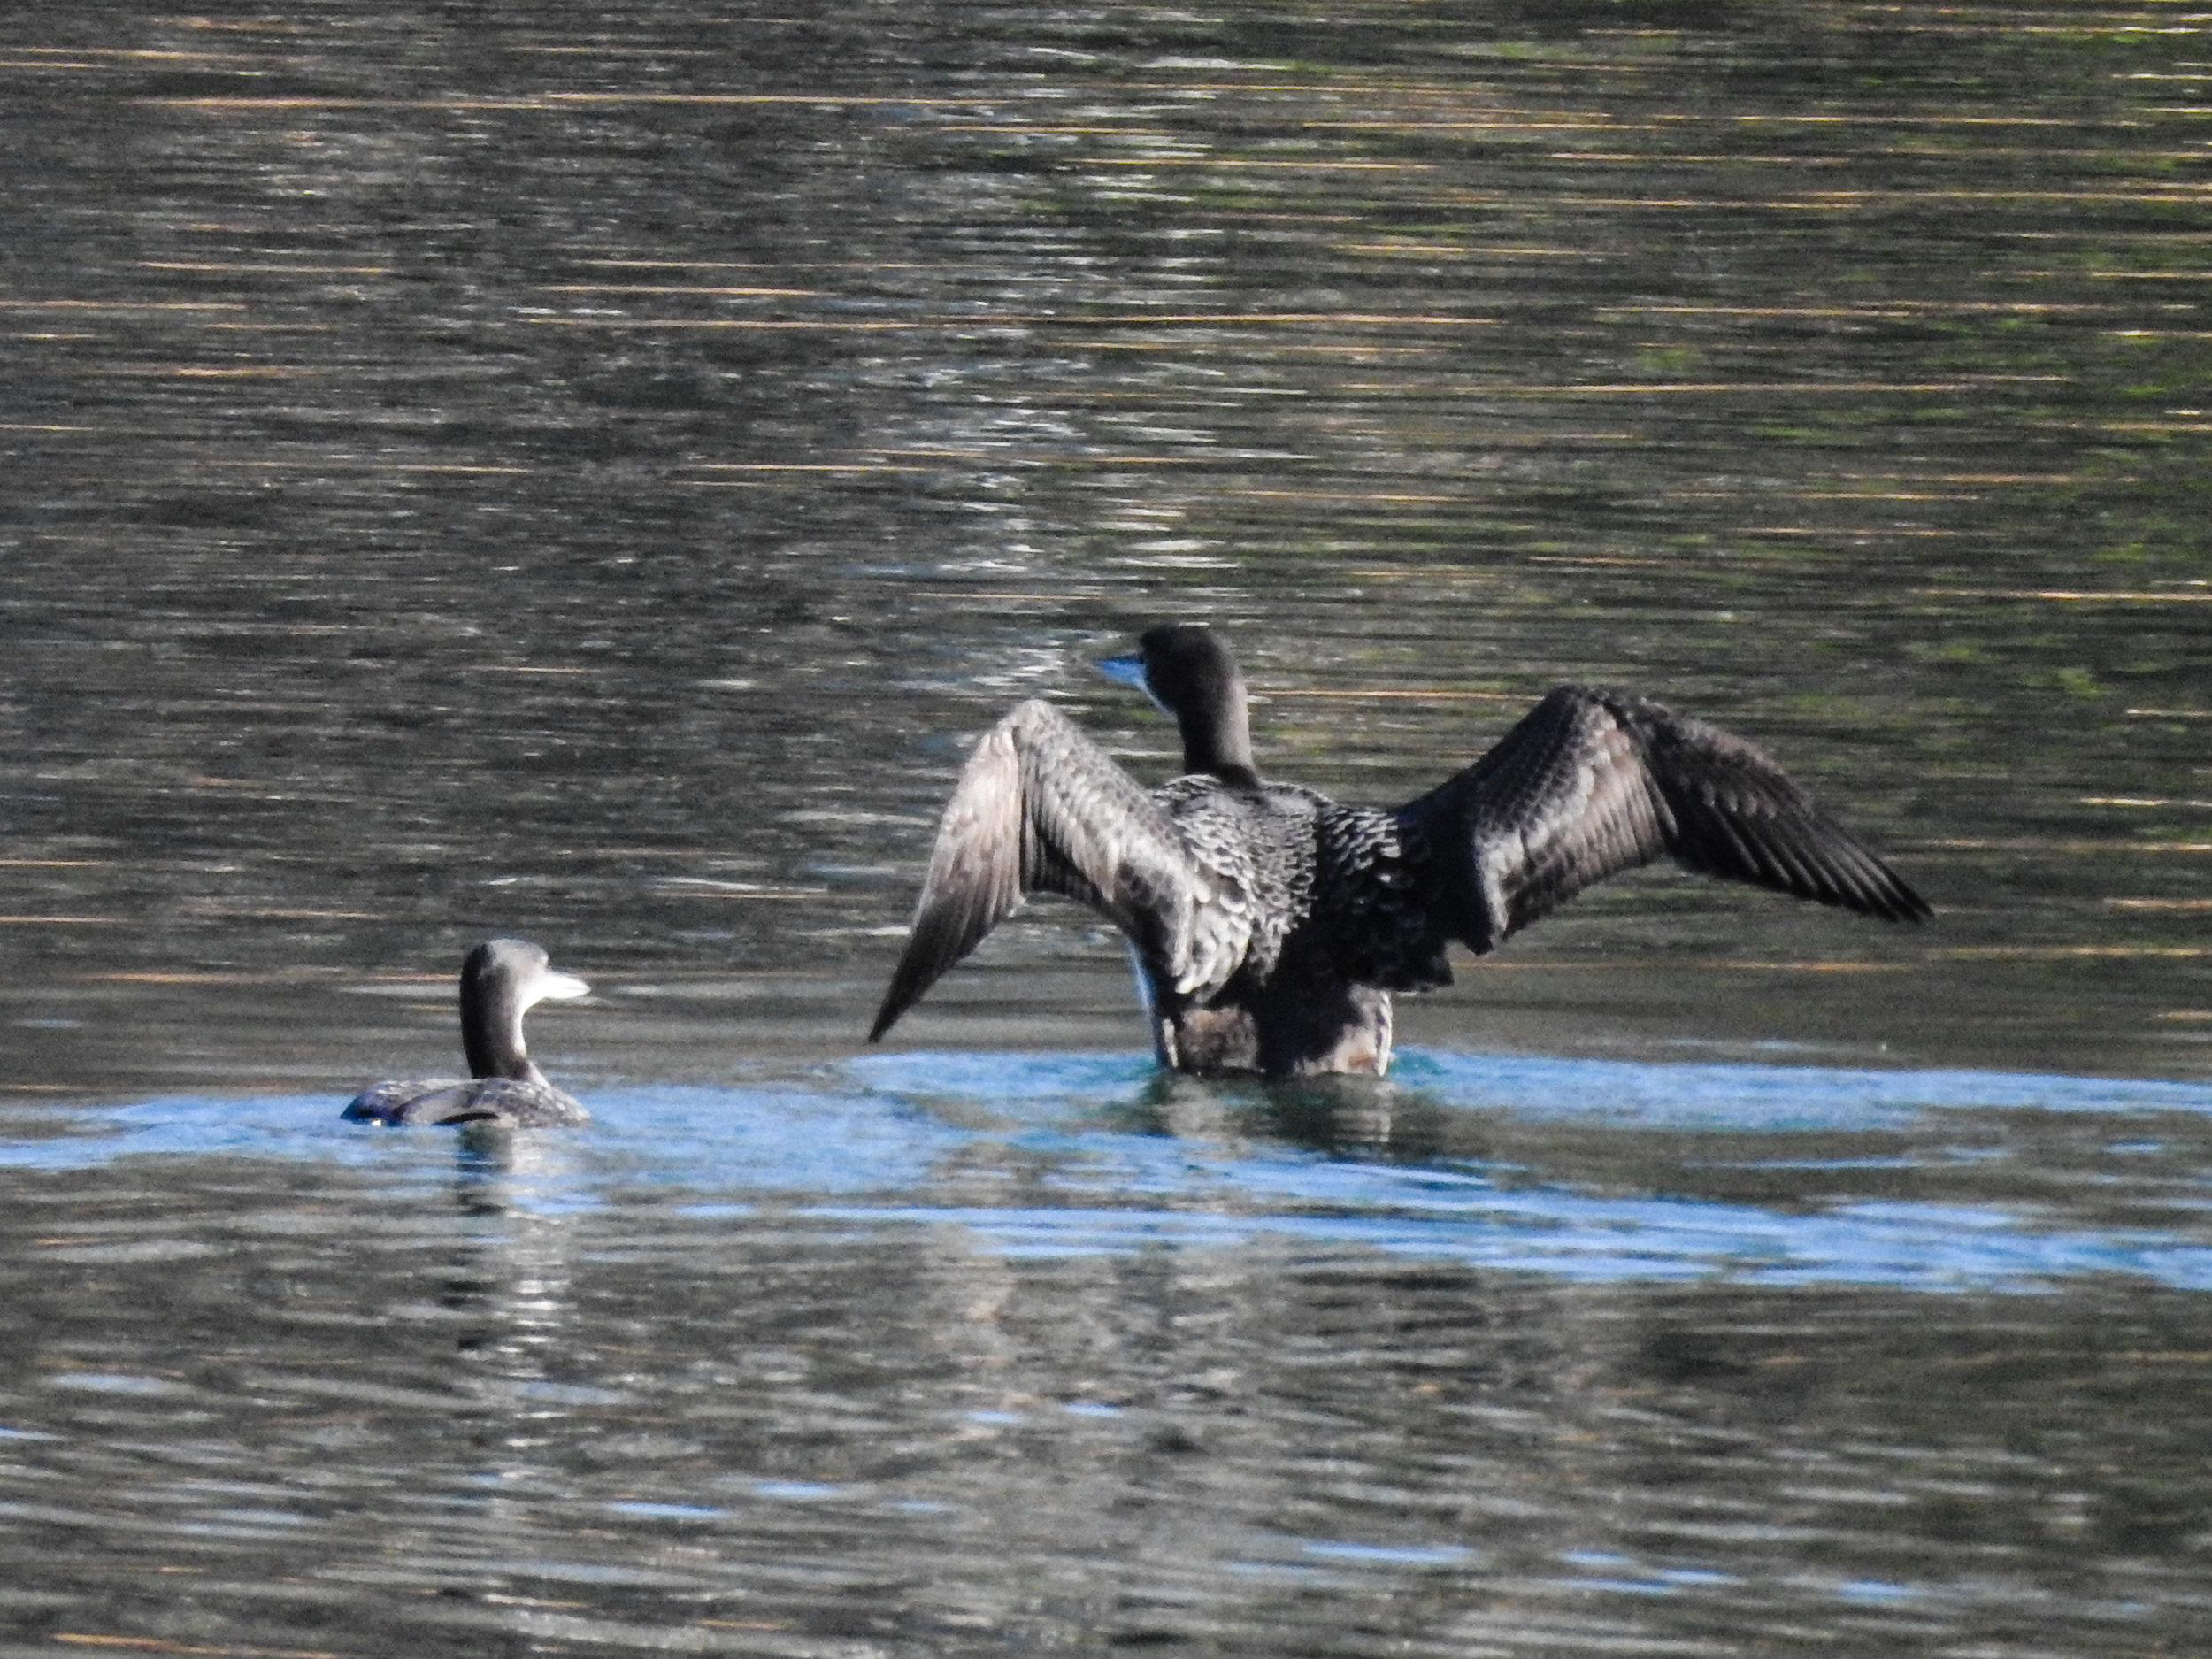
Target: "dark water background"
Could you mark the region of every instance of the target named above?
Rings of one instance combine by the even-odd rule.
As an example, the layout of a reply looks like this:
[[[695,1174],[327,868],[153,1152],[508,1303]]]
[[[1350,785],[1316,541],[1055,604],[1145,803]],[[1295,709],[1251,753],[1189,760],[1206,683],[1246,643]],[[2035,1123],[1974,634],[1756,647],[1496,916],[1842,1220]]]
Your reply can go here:
[[[1567,4],[737,10],[661,4],[14,7],[0,16],[0,1654],[914,1653],[2191,1655],[2212,1647],[2212,973],[2207,468],[2212,25],[2180,6]],[[1392,1082],[1272,1091],[1153,1079],[1118,951],[1087,917],[1042,905],[938,988],[881,1055],[858,1048],[964,744],[1018,696],[1052,695],[1149,777],[1172,763],[1164,724],[1083,664],[1171,616],[1223,626],[1248,663],[1263,766],[1354,799],[1412,797],[1563,678],[1632,686],[1754,736],[1887,851],[1939,909],[1930,928],[1893,930],[1658,872],[1609,885],[1402,1015]],[[506,1148],[340,1131],[336,1103],[368,1079],[456,1062],[449,979],[468,942],[495,931],[536,937],[600,994],[535,1019],[534,1048],[600,1122]]]

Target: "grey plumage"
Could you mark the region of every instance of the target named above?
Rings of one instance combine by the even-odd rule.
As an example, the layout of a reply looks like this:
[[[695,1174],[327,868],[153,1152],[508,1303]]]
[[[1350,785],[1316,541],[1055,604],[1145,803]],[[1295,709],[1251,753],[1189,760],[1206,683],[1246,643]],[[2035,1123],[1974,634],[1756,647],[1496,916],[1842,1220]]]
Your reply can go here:
[[[1242,683],[1226,650],[1202,627],[1171,626],[1147,632],[1141,657],[1108,664],[1121,678],[1135,675],[1182,728],[1186,775],[1148,792],[1048,703],[1025,702],[987,733],[971,757],[942,818],[910,939],[869,1035],[874,1041],[1031,892],[1056,892],[1091,906],[1129,937],[1148,988],[1161,1063],[1190,1071],[1254,1070],[1271,1075],[1386,1068],[1392,1031],[1388,993],[1449,984],[1448,942],[1484,955],[1599,879],[1666,855],[1701,872],[1732,878],[1891,920],[1924,920],[1930,909],[1895,872],[1829,818],[1760,750],[1724,730],[1638,697],[1571,686],[1551,692],[1483,757],[1436,789],[1394,810],[1343,805],[1307,788],[1263,781],[1252,767]]]
[[[380,1082],[357,1095],[342,1113],[347,1120],[396,1125],[493,1123],[518,1127],[564,1126],[588,1123],[590,1115],[578,1101],[551,1084],[527,1055],[522,1033],[522,1016],[540,1000],[582,997],[589,988],[581,979],[552,971],[545,949],[527,941],[501,938],[479,944],[464,961],[459,984],[462,1033],[472,1074],[468,1079],[434,1078]]]
[[[588,1123],[589,1114],[574,1098],[545,1080],[491,1078],[465,1079],[430,1079],[387,1081],[372,1087],[355,1098],[342,1115],[349,1121],[379,1123],[389,1125],[451,1125],[489,1122],[514,1127],[557,1127]]]

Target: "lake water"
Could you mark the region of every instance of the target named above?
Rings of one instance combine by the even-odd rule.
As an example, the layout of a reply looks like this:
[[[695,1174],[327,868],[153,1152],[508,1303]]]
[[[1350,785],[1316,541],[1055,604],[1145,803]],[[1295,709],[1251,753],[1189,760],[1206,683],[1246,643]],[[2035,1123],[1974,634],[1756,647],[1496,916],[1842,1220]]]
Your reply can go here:
[[[125,3],[0,19],[0,1654],[1002,1653],[2176,1655],[2212,1649],[2212,735],[2209,23],[2178,6],[1609,4],[1079,8],[280,5],[198,12]],[[1902,868],[1939,916],[1896,929],[1657,871],[1609,884],[1402,1012],[1393,1078],[1274,1089],[1155,1076],[1118,946],[1086,914],[1041,903],[941,983],[879,1050],[859,1042],[901,939],[937,809],[972,738],[1019,696],[1050,695],[1148,779],[1173,767],[1166,724],[1086,665],[1166,618],[1212,621],[1246,660],[1263,768],[1384,804],[1425,791],[1562,680],[1632,687],[1758,740]],[[534,1052],[595,1112],[589,1130],[472,1142],[337,1123],[365,1081],[457,1065],[450,979],[468,944],[498,932],[536,938],[597,995],[534,1017]]]

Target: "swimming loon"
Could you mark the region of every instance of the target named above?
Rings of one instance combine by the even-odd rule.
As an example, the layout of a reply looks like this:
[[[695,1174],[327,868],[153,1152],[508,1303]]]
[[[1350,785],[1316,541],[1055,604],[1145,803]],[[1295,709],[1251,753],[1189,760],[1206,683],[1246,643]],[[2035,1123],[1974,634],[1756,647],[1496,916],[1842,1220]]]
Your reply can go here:
[[[1759,749],[1725,731],[1637,696],[1567,685],[1549,693],[1480,760],[1396,810],[1342,805],[1311,789],[1263,780],[1253,764],[1244,682],[1229,652],[1204,626],[1172,624],[1147,630],[1135,654],[1099,666],[1143,689],[1180,727],[1186,774],[1148,792],[1049,703],[1025,701],[984,736],[971,756],[941,822],[908,942],[869,1033],[874,1041],[1033,891],[1066,895],[1101,913],[1128,937],[1162,1065],[1192,1072],[1256,1071],[1267,1077],[1386,1070],[1393,1035],[1390,994],[1449,984],[1448,941],[1484,955],[1598,880],[1669,854],[1686,866],[1892,920],[1925,920],[1932,910],[1894,871],[1830,818]]]
[[[574,1125],[590,1122],[589,1114],[577,1100],[553,1086],[526,1054],[522,1030],[523,1015],[540,1000],[581,998],[590,988],[582,979],[549,969],[548,952],[532,941],[497,938],[475,946],[462,964],[459,991],[463,1041],[471,1072],[471,1079],[430,1079],[379,1083],[352,1100],[342,1113],[344,1119],[396,1125],[490,1123],[522,1127]]]

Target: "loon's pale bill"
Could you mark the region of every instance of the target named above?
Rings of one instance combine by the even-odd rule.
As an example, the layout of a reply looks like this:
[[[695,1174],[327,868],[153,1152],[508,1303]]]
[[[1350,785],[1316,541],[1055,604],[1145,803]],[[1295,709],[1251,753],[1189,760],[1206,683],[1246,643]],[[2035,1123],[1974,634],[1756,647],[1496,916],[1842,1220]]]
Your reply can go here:
[[[1141,655],[1133,654],[1098,660],[1094,665],[1110,678],[1150,694],[1146,680],[1144,661]]]
[[[579,977],[548,969],[532,987],[534,1001],[547,1000],[571,1000],[588,995],[590,989],[588,984]]]
[[[1171,718],[1177,718],[1176,710],[1169,707],[1154,691],[1148,680],[1145,661],[1141,655],[1133,654],[1097,661],[1094,665],[1109,677],[1119,682],[1133,687],[1142,692],[1156,709]]]

